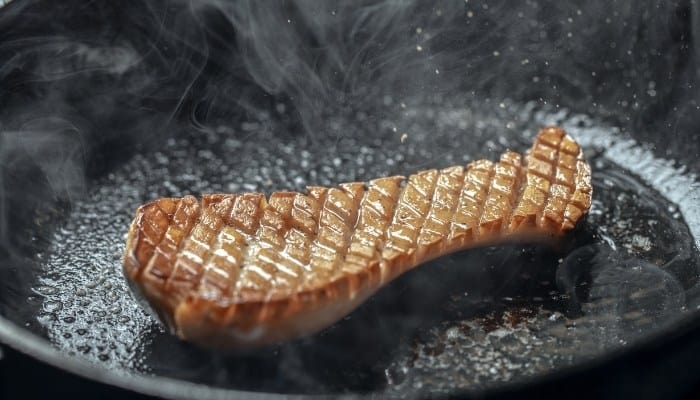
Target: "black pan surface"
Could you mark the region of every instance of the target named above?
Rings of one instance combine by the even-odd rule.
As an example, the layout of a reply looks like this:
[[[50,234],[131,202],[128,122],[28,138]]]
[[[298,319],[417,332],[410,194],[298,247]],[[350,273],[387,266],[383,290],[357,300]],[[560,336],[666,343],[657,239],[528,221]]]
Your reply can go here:
[[[700,227],[697,144],[693,134],[698,122],[692,6],[684,3],[626,2],[594,6],[536,2],[515,6],[506,2],[448,2],[437,4],[379,2],[311,4],[300,2],[258,3],[162,2],[121,6],[97,2],[62,4],[13,1],[0,14],[0,102],[1,230],[0,337],[11,347],[70,373],[144,393],[177,398],[262,394],[382,396],[510,396],[529,391],[555,395],[560,382],[587,382],[581,390],[611,396],[635,392],[651,398],[682,394],[699,381],[684,363],[698,353],[698,246]],[[155,197],[217,192],[295,190],[464,163],[480,158],[495,158],[506,149],[525,151],[538,128],[559,123],[581,143],[593,167],[595,197],[590,215],[568,244],[557,249],[525,243],[473,250],[444,257],[404,275],[339,323],[312,337],[246,354],[227,354],[197,348],[169,336],[132,298],[119,271],[126,230],[136,206]]]

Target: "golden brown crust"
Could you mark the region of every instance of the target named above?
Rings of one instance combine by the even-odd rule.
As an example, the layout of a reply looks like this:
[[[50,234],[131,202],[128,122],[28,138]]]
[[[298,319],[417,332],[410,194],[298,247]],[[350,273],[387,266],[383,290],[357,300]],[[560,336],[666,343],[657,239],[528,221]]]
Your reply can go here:
[[[267,199],[258,193],[204,195],[200,201],[189,195],[179,199],[160,199],[139,207],[129,232],[123,270],[131,285],[171,330],[185,339],[210,347],[245,348],[277,342],[317,331],[346,315],[382,286],[409,269],[428,260],[458,250],[528,236],[559,237],[571,229],[590,208],[592,192],[590,170],[578,145],[558,127],[541,129],[532,148],[524,157],[514,152],[504,153],[498,162],[479,160],[464,166],[418,172],[407,179],[398,176],[381,178],[366,183],[346,183],[334,188],[308,187],[308,193],[276,192]]]

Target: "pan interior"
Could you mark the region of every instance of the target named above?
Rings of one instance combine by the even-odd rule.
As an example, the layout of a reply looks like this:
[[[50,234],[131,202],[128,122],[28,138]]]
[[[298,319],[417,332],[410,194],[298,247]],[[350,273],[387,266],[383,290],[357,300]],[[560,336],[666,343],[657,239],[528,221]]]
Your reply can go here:
[[[477,389],[525,379],[588,360],[662,329],[695,307],[697,276],[695,193],[695,178],[670,162],[660,159],[615,129],[587,117],[534,105],[504,101],[494,104],[436,97],[412,104],[385,102],[379,119],[361,112],[330,116],[324,141],[310,145],[305,140],[275,140],[270,123],[257,121],[205,131],[191,130],[172,135],[157,151],[137,153],[129,161],[91,183],[88,197],[75,203],[69,216],[55,233],[47,250],[37,256],[41,270],[28,301],[38,305],[37,329],[69,355],[86,358],[103,367],[126,373],[159,375],[226,388],[291,393],[334,393],[347,391],[404,394],[421,390],[440,393],[461,389]],[[315,336],[242,355],[223,355],[193,347],[170,336],[133,300],[120,272],[125,233],[136,206],[156,197],[219,192],[303,190],[306,185],[328,185],[457,164],[480,158],[494,159],[506,149],[525,151],[540,125],[559,123],[582,144],[593,169],[595,197],[589,217],[565,249],[560,251],[532,245],[513,245],[460,252],[420,267],[390,285],[345,319]]]

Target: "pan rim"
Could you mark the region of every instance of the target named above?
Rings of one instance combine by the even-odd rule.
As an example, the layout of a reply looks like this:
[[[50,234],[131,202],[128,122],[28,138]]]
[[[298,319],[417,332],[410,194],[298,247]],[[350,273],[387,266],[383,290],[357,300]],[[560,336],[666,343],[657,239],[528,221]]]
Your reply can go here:
[[[141,394],[172,399],[229,399],[233,398],[250,399],[287,399],[331,398],[353,399],[382,394],[374,392],[363,393],[295,394],[248,391],[211,386],[163,376],[113,373],[107,368],[76,357],[67,356],[51,345],[49,341],[17,325],[0,314],[0,343],[50,366],[89,380]],[[677,342],[700,334],[700,309],[696,308],[685,315],[671,322],[664,328],[638,338],[630,344],[613,348],[597,356],[549,372],[483,389],[456,389],[451,395],[458,395],[464,398],[485,398],[532,389],[561,381],[588,372],[592,372],[609,364],[647,353],[670,347]]]

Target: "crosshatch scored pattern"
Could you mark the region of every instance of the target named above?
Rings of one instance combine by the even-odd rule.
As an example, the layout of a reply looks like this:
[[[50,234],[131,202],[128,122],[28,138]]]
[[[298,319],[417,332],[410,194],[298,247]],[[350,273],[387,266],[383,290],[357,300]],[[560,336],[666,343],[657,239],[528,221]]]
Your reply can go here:
[[[407,270],[425,261],[457,250],[533,233],[558,236],[572,229],[591,205],[590,169],[578,145],[559,127],[546,127],[539,132],[533,146],[524,157],[514,152],[505,152],[497,163],[481,159],[468,165],[422,171],[408,177],[395,176],[376,179],[369,182],[344,183],[335,188],[308,187],[307,193],[275,192],[268,198],[259,193],[202,195],[201,201],[192,196],[158,199],[139,208],[129,233],[124,271],[133,288],[150,303],[164,322],[181,335],[216,336],[211,327],[237,326],[246,332],[262,321],[280,320],[323,307],[323,303],[346,302],[335,314],[344,314],[383,285]],[[332,317],[319,316],[326,324]],[[304,331],[308,329],[297,326],[291,330]],[[186,327],[197,322],[203,327]]]

